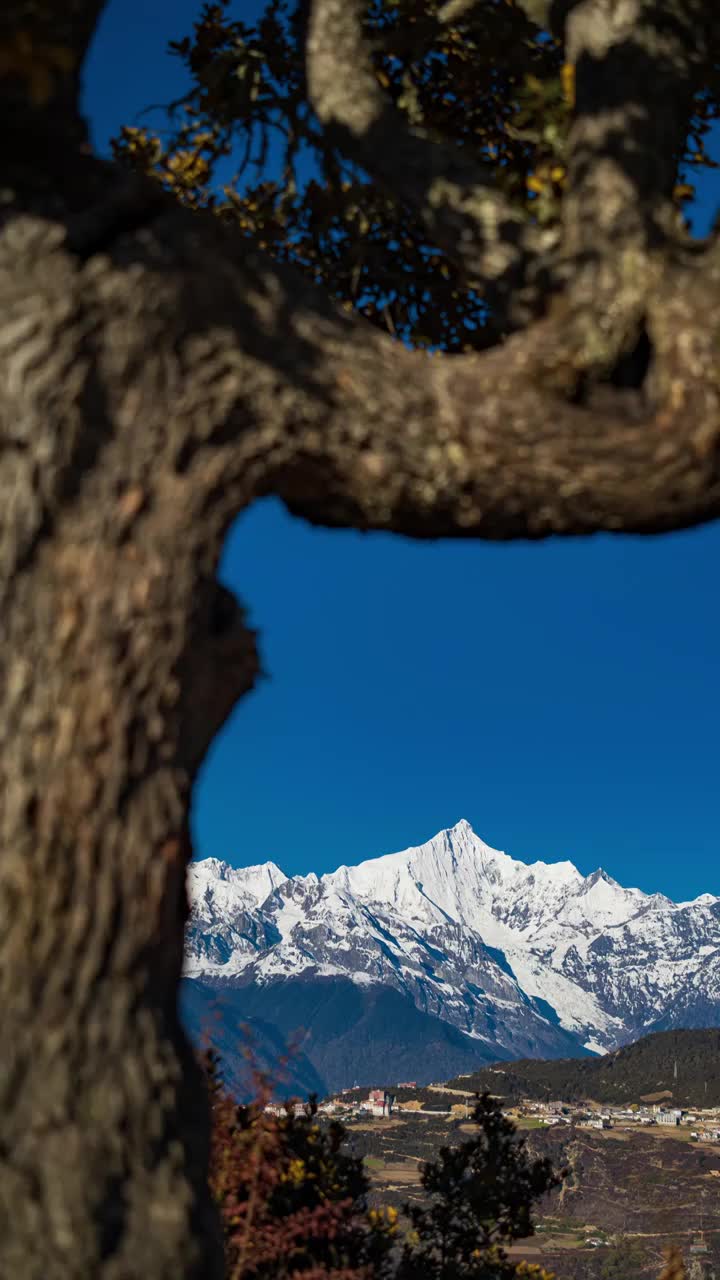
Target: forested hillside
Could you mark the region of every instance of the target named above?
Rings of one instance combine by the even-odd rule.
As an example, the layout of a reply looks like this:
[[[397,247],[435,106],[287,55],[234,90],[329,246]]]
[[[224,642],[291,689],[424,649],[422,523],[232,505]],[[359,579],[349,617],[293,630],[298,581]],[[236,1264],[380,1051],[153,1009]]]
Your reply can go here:
[[[702,1106],[720,1106],[720,1029],[676,1030],[652,1034],[601,1058],[542,1060],[529,1059],[495,1065],[449,1082],[452,1087],[483,1090],[512,1099],[524,1096],[540,1100],[589,1098],[602,1102],[634,1102],[646,1096],[667,1091],[677,1105]]]
[[[248,1075],[245,1052],[250,1045],[257,1062],[267,1068],[280,1087],[284,1074],[288,1093],[324,1095],[354,1082],[364,1086],[411,1078],[423,1083],[491,1061],[499,1056],[439,1018],[418,1010],[411,1000],[392,988],[381,985],[362,987],[346,978],[297,979],[272,984],[239,987],[187,979],[182,986],[181,1007],[186,1027],[198,1044],[206,1037],[223,1055],[226,1079],[239,1098],[251,1096],[253,1085]],[[279,1073],[278,1063],[287,1057],[286,1069]]]

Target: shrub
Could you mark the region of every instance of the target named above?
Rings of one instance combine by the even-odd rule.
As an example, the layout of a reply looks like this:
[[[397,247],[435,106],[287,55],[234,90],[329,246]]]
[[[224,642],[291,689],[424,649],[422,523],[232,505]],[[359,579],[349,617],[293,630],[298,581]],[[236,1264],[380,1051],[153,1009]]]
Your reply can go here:
[[[315,1099],[299,1110],[289,1103],[279,1115],[265,1112],[272,1093],[266,1077],[255,1071],[256,1098],[247,1105],[237,1105],[222,1085],[218,1056],[211,1049],[203,1058],[210,1088],[212,1113],[211,1188],[222,1217],[228,1280],[279,1280],[297,1276],[309,1280],[363,1280],[380,1273],[398,1223],[392,1214],[368,1214],[367,1203],[368,1181],[361,1159],[342,1152],[345,1131],[340,1124],[319,1125]]]
[[[255,1099],[247,1105],[237,1105],[223,1086],[218,1055],[210,1049],[203,1057],[210,1090],[213,1123],[210,1184],[222,1217],[228,1280],[458,1280],[508,1280],[518,1272],[503,1246],[533,1231],[531,1213],[534,1202],[559,1182],[547,1160],[532,1160],[496,1101],[485,1094],[474,1110],[477,1134],[457,1147],[442,1147],[437,1159],[423,1166],[422,1183],[428,1197],[427,1207],[407,1206],[402,1224],[396,1209],[368,1209],[369,1182],[361,1159],[343,1150],[346,1131],[339,1122],[319,1123],[315,1099],[303,1106],[289,1103],[277,1113],[265,1111],[272,1093],[267,1077],[255,1069]],[[543,1280],[540,1269],[521,1265],[520,1272]]]

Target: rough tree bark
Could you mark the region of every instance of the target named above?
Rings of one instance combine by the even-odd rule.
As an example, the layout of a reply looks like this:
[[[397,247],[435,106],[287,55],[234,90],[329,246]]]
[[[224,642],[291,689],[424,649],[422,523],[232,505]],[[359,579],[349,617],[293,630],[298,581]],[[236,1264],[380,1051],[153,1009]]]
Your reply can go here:
[[[92,158],[77,107],[78,66],[101,6],[99,0],[6,0],[0,23],[0,110],[4,140],[0,243],[0,713],[4,742],[0,765],[0,1275],[31,1280],[178,1280],[221,1275],[219,1239],[205,1188],[207,1125],[201,1086],[177,1017],[191,785],[208,743],[257,672],[256,646],[239,607],[214,578],[223,537],[236,513],[261,494],[276,493],[294,513],[321,524],[397,530],[419,537],[513,538],[612,530],[652,533],[696,524],[720,514],[720,247],[688,242],[668,212],[667,152],[653,127],[659,82],[676,140],[710,30],[714,0],[584,0],[546,6],[542,18],[567,26],[578,78],[573,177],[561,241],[541,242],[434,150],[431,177],[422,171],[420,141],[388,117],[386,150],[375,145],[383,106],[363,66],[357,7],[349,0],[314,0],[309,31],[308,81],[319,116],[386,183],[394,170],[475,282],[482,266],[512,329],[522,314],[537,317],[495,350],[451,359],[414,353],[335,309],[297,276],[254,254],[231,232]]]

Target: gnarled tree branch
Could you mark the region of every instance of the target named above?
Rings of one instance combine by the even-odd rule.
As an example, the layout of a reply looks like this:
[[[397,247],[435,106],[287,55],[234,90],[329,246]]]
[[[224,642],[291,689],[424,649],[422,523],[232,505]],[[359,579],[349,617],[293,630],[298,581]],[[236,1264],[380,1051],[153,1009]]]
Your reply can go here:
[[[559,304],[546,319],[488,353],[446,359],[410,352],[361,321],[340,316],[288,271],[241,258],[216,240],[212,270],[209,241],[203,276],[191,289],[196,324],[200,297],[222,326],[217,304],[221,273],[225,281],[227,340],[236,360],[244,362],[252,349],[252,367],[271,379],[273,401],[242,392],[232,421],[256,422],[242,445],[232,443],[231,428],[221,449],[223,486],[227,484],[255,429],[272,438],[271,422],[277,427],[275,448],[266,448],[256,482],[260,492],[279,492],[294,511],[320,523],[391,529],[417,536],[537,537],[553,533],[589,533],[600,529],[651,532],[687,526],[720,514],[720,375],[716,358],[717,330],[706,321],[720,285],[720,259],[710,253],[691,267],[667,267],[648,273],[641,299],[653,360],[641,386],[598,385],[579,397],[578,381],[593,368],[593,350],[586,351],[584,369],[571,363],[579,354],[569,339],[575,316]],[[173,218],[174,229],[156,227],[166,244],[177,234],[181,246],[189,233]],[[241,299],[248,311],[240,345],[233,334]]]
[[[563,254],[614,257],[625,248],[662,244],[679,229],[671,198],[702,67],[707,64],[709,12],[706,0],[626,0],[622,5],[609,0],[578,0],[568,6],[564,34],[568,61],[574,69],[575,111],[569,141],[568,192],[563,205]]]
[[[720,260],[711,252],[687,266],[652,263],[636,297],[645,314],[651,359],[647,374],[625,388],[593,380],[597,352],[574,342],[575,315],[560,299],[547,318],[489,352],[450,359],[408,351],[358,318],[346,317],[291,269],[268,263],[211,218],[174,210],[157,217],[143,233],[122,237],[108,253],[118,290],[105,341],[115,363],[132,334],[147,335],[133,359],[135,397],[146,406],[162,403],[162,429],[126,422],[125,439],[141,431],[128,484],[137,484],[150,465],[178,476],[171,493],[185,516],[205,511],[205,541],[217,551],[228,521],[256,495],[279,492],[292,510],[320,523],[391,529],[415,536],[476,536],[494,539],[613,530],[652,532],[695,524],[720,512],[717,332],[706,320],[720,286]],[[123,264],[132,269],[132,290],[121,286]],[[171,398],[162,382],[173,369]],[[126,396],[119,381],[112,395]]]
[[[307,47],[308,86],[316,111],[337,145],[421,215],[437,245],[463,267],[467,281],[483,292],[494,311],[512,330],[541,312],[550,292],[576,284],[581,307],[594,295],[602,311],[615,296],[615,341],[604,341],[607,368],[637,339],[640,317],[633,291],[619,290],[614,264],[624,251],[635,255],[635,273],[645,272],[647,254],[661,246],[686,242],[670,200],[700,74],[707,62],[712,15],[707,0],[629,0],[620,6],[609,0],[559,0],[521,3],[531,20],[549,24],[565,43],[574,81],[575,109],[570,137],[567,194],[563,202],[561,239],[555,231],[541,231],[510,205],[460,149],[446,148],[411,130],[380,89],[362,31],[363,0],[313,0]]]
[[[313,0],[307,44],[307,78],[311,102],[334,143],[423,218],[433,242],[462,267],[467,283],[481,291],[499,321],[506,320],[510,327],[519,327],[540,309],[540,295],[528,283],[528,271],[535,258],[555,247],[555,233],[529,224],[522,211],[513,207],[473,159],[460,149],[439,143],[410,128],[380,88],[372,69],[370,53],[362,32],[363,0]]]

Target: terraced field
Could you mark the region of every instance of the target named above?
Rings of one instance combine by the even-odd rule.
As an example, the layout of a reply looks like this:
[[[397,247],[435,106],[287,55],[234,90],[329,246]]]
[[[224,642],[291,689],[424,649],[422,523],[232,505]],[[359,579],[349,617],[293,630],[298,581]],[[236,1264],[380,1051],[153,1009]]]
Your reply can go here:
[[[556,1168],[568,1169],[563,1185],[540,1206],[537,1235],[517,1245],[513,1252],[554,1270],[561,1280],[598,1277],[619,1257],[626,1259],[624,1280],[658,1275],[664,1246],[672,1242],[681,1245],[694,1277],[720,1275],[720,1148],[691,1142],[686,1130],[599,1131],[570,1127],[527,1130],[523,1135],[533,1153],[550,1156]],[[375,1203],[401,1205],[423,1199],[419,1170],[423,1160],[433,1158],[441,1144],[463,1141],[472,1127],[445,1117],[414,1116],[400,1119],[367,1121],[349,1127],[349,1147],[367,1158]]]

